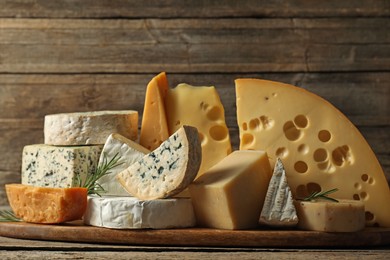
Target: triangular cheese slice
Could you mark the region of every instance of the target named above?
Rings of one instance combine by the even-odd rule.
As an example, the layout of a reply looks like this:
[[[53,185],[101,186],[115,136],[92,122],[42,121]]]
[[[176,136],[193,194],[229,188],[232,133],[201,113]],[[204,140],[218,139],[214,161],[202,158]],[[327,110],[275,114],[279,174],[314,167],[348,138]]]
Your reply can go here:
[[[390,227],[390,190],[384,173],[375,155],[367,142],[354,125],[335,107],[320,97],[301,88],[286,84],[258,79],[236,79],[237,117],[240,134],[240,149],[255,149],[265,150],[269,156],[272,165],[278,157],[283,160],[289,184],[294,197],[303,197],[314,191],[323,191],[338,188],[338,192],[334,194],[335,198],[360,200],[365,203],[366,217],[366,224]]]

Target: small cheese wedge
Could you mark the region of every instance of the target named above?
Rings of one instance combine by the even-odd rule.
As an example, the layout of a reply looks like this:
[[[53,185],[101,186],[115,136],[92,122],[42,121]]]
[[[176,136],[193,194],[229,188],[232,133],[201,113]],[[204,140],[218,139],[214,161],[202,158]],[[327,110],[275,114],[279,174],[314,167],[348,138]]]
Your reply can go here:
[[[180,228],[186,228],[195,226],[196,221],[191,200],[187,198],[150,200],[140,200],[134,197],[88,196],[88,206],[83,219],[85,224],[95,226],[117,229],[157,229]]]
[[[268,186],[272,173],[268,158],[266,153],[262,151],[235,151],[223,159],[197,179],[189,186],[189,190],[194,207],[197,222],[200,226],[221,229],[248,229],[258,227],[258,221],[266,194]]]
[[[269,184],[264,204],[261,213],[259,221],[262,224],[270,226],[279,227],[288,227],[297,225],[298,221],[297,213],[295,208],[293,199],[291,191],[287,181],[286,176],[285,170],[281,160],[277,159],[273,174]]]
[[[180,128],[155,150],[145,156],[140,160],[132,165],[122,172],[117,175],[119,181],[129,194],[143,200],[147,200],[165,198],[172,196],[179,193],[187,187],[195,178],[200,166],[202,156],[200,142],[198,136],[198,132],[196,128],[189,126],[184,126]]]
[[[298,226],[300,229],[317,231],[332,232],[356,232],[365,228],[365,210],[363,201],[347,200],[341,200],[337,203],[323,200],[318,200],[316,201],[295,201],[295,205],[297,209],[299,221]]]
[[[374,226],[390,227],[390,191],[386,177],[375,155],[367,142],[355,126],[335,107],[320,97],[301,88],[286,84],[258,79],[236,79],[237,117],[240,136],[240,149],[245,150],[250,149],[267,151],[273,166],[277,158],[282,158],[293,197],[298,198],[306,197],[314,191],[338,188],[337,199],[360,200],[364,202],[366,211],[366,225]]]
[[[217,91],[215,87],[208,87],[192,86],[184,83],[177,86],[177,87],[168,91],[165,103],[169,130],[171,134],[184,125],[189,125],[197,128],[200,136],[202,147],[202,163],[198,175],[199,176],[205,171],[231,153],[231,145],[229,131],[225,121],[224,108],[222,104]]]
[[[114,133],[109,136],[103,148],[99,161],[98,166],[101,167],[106,163],[112,160],[116,156],[116,158],[120,158],[117,166],[110,170],[110,172],[96,181],[104,190],[104,195],[123,196],[131,196],[122,186],[117,179],[116,175],[126,169],[134,163],[140,160],[146,154],[151,152],[139,144],[118,134]]]
[[[144,108],[142,119],[140,134],[140,144],[150,150],[154,150],[164,141],[168,139],[169,135],[164,101],[168,91],[168,83],[165,72],[161,72],[151,80],[147,86],[145,97]]]
[[[138,139],[138,111],[126,110],[124,111],[99,111],[91,112],[69,113],[46,115],[44,122],[44,143],[52,145],[86,145],[99,144],[103,145],[108,137],[112,133],[118,133],[129,139],[134,140]]]
[[[87,207],[87,188],[59,188],[37,187],[20,184],[6,184],[5,186],[8,199],[11,207],[16,216],[22,219],[26,222],[50,224],[61,223],[81,219]]]

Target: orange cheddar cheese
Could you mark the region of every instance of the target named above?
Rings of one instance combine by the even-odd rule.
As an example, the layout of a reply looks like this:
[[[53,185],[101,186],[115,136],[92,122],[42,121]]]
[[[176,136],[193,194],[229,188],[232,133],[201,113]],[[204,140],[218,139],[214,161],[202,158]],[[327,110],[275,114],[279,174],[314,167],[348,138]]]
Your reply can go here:
[[[81,219],[86,209],[87,203],[87,188],[60,188],[38,187],[20,184],[6,184],[5,186],[8,199],[11,207],[16,216],[22,219],[26,222],[50,224],[61,223]]]
[[[167,94],[168,88],[168,83],[165,72],[161,72],[150,81],[147,87],[146,92],[143,115],[142,118],[140,134],[140,144],[146,148],[150,150],[155,150],[163,141],[167,140],[169,136],[166,115],[165,109],[164,100]]]

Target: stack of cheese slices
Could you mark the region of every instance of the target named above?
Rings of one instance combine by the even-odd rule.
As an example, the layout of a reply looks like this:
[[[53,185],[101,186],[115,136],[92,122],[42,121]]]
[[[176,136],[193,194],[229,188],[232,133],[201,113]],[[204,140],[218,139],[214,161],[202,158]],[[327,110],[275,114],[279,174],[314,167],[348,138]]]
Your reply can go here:
[[[236,88],[237,120],[240,133],[240,150],[232,152],[229,134],[224,115],[224,109],[215,87],[195,87],[181,83],[174,89],[169,88],[165,73],[161,73],[150,81],[147,87],[140,134],[138,138],[138,113],[134,111],[108,111],[46,115],[44,128],[45,144],[26,146],[23,151],[22,174],[22,184],[7,185],[7,193],[14,212],[26,221],[42,223],[56,223],[76,219],[81,216],[63,217],[67,211],[82,211],[83,209],[62,208],[55,221],[48,221],[47,208],[32,208],[20,197],[21,193],[31,201],[43,194],[45,189],[61,190],[62,197],[69,201],[68,205],[74,205],[73,196],[64,194],[77,186],[110,160],[118,157],[120,163],[96,182],[104,191],[101,196],[89,195],[84,206],[83,219],[85,224],[110,228],[132,229],[137,228],[180,228],[196,226],[224,229],[250,229],[265,225],[290,228],[298,225],[302,229],[343,232],[357,231],[367,226],[377,226],[390,227],[390,192],[384,173],[372,150],[357,129],[344,115],[328,102],[304,89],[285,84],[257,79],[239,79],[235,80]],[[315,192],[319,193],[336,188],[337,192],[330,194],[337,202],[330,202],[319,199],[308,201],[299,201]],[[36,191],[28,193],[28,189]]]

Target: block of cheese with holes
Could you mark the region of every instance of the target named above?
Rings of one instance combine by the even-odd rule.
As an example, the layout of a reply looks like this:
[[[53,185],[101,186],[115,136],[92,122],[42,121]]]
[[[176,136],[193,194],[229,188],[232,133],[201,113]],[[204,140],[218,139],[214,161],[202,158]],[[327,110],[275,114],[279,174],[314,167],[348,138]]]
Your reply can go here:
[[[258,226],[258,221],[272,174],[267,154],[262,151],[235,151],[223,159],[195,180],[189,187],[191,198],[193,202],[197,223],[201,226],[222,229],[248,229]]]
[[[87,189],[78,187],[70,188],[60,188],[38,187],[20,184],[6,184],[5,186],[8,199],[11,207],[16,216],[27,222],[52,224],[59,223],[81,219],[87,207]]]
[[[141,126],[139,143],[143,146],[150,150],[154,150],[164,141],[168,139],[169,135],[164,101],[168,91],[168,83],[165,72],[162,72],[152,79],[147,86],[144,105],[144,108]]]
[[[224,108],[220,100],[217,90],[213,87],[196,87],[185,84],[180,84],[175,88],[169,90],[166,99],[166,108],[168,123],[168,128],[171,134],[184,125],[191,125],[198,129],[201,141],[202,151],[202,161],[198,176],[232,152],[231,151],[231,146],[229,132],[225,121]]]
[[[134,163],[141,159],[146,154],[151,152],[139,144],[116,133],[112,133],[108,138],[104,146],[98,162],[98,167],[105,167],[103,166],[115,158],[119,158],[117,165],[104,175],[96,181],[104,190],[103,195],[123,196],[131,196],[122,186],[118,181],[116,177],[117,174],[123,171]]]
[[[267,151],[272,165],[279,156],[284,164],[288,181],[294,197],[305,197],[314,191],[323,191],[338,188],[337,198],[360,200],[365,203],[366,224],[370,226],[375,225],[390,227],[390,190],[384,173],[375,155],[366,141],[357,129],[338,109],[322,98],[301,88],[286,84],[258,79],[236,79],[237,117],[239,127],[240,143],[240,149],[258,149]]]
[[[111,133],[118,133],[129,139],[134,140],[138,139],[138,112],[131,110],[126,110],[122,111],[97,111],[91,112],[69,113],[46,115],[44,121],[44,143],[52,145],[81,145],[104,144],[106,140]]]

